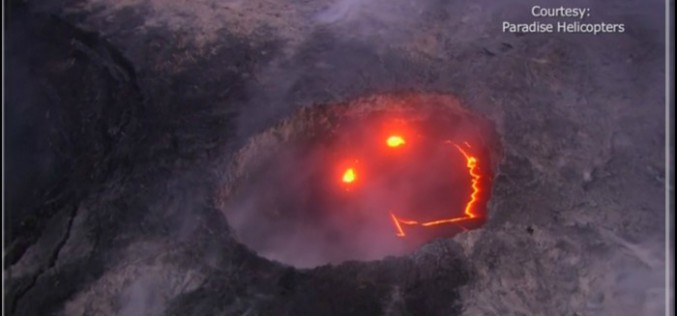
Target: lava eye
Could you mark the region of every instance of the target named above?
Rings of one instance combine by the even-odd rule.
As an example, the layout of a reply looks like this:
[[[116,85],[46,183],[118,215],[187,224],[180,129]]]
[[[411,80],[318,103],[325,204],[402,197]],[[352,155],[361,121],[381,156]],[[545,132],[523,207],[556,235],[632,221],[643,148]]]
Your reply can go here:
[[[347,168],[343,174],[342,181],[347,184],[352,183],[356,180],[356,174],[354,168]]]
[[[404,138],[398,135],[390,135],[386,140],[386,142],[387,146],[393,148],[401,146],[405,144],[405,142]]]

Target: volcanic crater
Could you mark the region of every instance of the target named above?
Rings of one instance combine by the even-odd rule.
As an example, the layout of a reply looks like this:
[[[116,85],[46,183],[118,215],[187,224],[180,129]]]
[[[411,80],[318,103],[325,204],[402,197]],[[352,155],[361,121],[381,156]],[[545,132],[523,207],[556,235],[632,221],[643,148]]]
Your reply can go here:
[[[268,1],[85,0],[84,1],[8,1],[7,45],[5,257],[5,315],[330,315],[657,315],[665,313],[666,229],[666,189],[674,185],[667,176],[666,147],[664,2],[632,0],[588,3],[595,20],[628,24],[627,32],[594,36],[567,33],[529,34],[500,32],[498,21],[530,19],[531,2],[463,1]]]
[[[480,227],[486,219],[486,205],[490,195],[493,172],[500,157],[500,146],[497,134],[489,121],[463,107],[455,97],[441,94],[409,93],[395,93],[369,96],[344,103],[305,108],[273,127],[255,136],[236,154],[221,193],[221,208],[240,241],[264,257],[299,267],[308,267],[351,260],[375,260],[390,255],[403,255],[436,238],[451,237],[461,232]]]

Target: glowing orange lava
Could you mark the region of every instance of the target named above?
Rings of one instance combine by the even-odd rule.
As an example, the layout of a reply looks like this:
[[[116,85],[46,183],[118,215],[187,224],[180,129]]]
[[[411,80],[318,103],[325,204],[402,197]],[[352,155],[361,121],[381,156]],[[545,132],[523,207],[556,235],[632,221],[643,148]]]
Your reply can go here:
[[[350,168],[346,169],[343,175],[342,180],[345,183],[350,184],[348,183],[353,183],[356,179],[356,174],[354,169],[353,168]]]
[[[412,226],[417,225],[427,227],[438,225],[456,223],[476,218],[478,215],[474,213],[474,207],[478,199],[478,195],[480,191],[480,186],[479,184],[481,177],[477,169],[478,159],[467,152],[467,150],[458,145],[448,141],[446,144],[453,145],[466,158],[466,164],[471,180],[471,185],[472,191],[469,200],[466,204],[464,211],[464,215],[460,216],[425,222],[421,222],[414,220],[410,220],[397,217],[394,213],[390,212],[396,231],[396,236],[401,237],[405,237],[406,235],[403,228],[403,225],[408,225]],[[470,148],[470,145],[466,141],[464,143],[466,147]]]
[[[389,136],[386,140],[386,143],[388,147],[392,147],[393,148],[401,146],[405,144],[405,141],[403,137],[396,135],[391,135],[393,136]]]

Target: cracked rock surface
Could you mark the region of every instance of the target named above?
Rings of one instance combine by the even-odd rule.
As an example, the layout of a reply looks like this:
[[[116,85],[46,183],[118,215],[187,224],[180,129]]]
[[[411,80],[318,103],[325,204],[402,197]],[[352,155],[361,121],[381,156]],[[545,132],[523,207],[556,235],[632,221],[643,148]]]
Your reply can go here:
[[[60,0],[11,3],[7,30],[6,167],[6,314],[13,315],[658,315],[664,313],[665,231],[664,2],[627,0],[606,4],[583,0],[572,4],[591,8],[594,20],[626,24],[626,33],[598,35],[501,33],[500,20],[529,20],[530,2],[458,1],[302,1]],[[368,95],[406,90],[449,94],[495,124],[503,149],[494,184],[485,227],[429,243],[408,256],[299,269],[263,259],[238,242],[215,199],[223,181],[224,167],[249,138],[303,108],[348,101]]]

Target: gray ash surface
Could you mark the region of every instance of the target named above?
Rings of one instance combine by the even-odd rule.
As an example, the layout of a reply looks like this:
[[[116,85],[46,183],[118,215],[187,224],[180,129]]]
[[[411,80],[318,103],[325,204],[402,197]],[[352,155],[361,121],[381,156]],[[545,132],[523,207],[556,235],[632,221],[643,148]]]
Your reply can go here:
[[[590,7],[596,20],[627,24],[626,33],[599,35],[500,33],[500,20],[529,19],[530,2],[459,1],[294,1],[67,0],[12,2],[7,13],[6,134],[5,312],[16,315],[661,315],[665,296],[665,231],[664,2],[622,1],[609,4],[576,0],[577,5]],[[264,259],[238,242],[218,204],[218,191],[231,158],[250,138],[303,108],[350,101],[367,95],[407,90],[457,95],[465,107],[493,122],[503,147],[484,228],[431,242],[407,256],[298,269]]]

